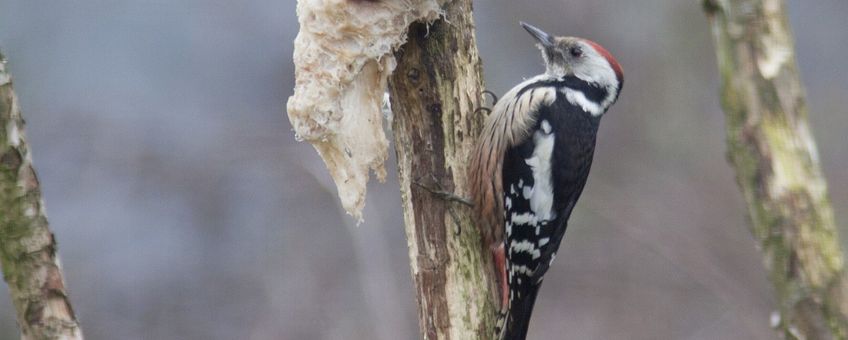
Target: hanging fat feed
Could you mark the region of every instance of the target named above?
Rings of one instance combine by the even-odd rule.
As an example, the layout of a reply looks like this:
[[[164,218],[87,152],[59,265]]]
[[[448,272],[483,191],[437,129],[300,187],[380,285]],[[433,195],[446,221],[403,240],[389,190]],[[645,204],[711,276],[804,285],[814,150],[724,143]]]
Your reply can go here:
[[[339,0],[299,0],[296,8],[301,28],[294,44],[294,58],[296,82],[294,93],[287,101],[287,113],[298,139],[307,141],[314,146],[325,163],[336,185],[342,205],[346,211],[360,222],[365,202],[366,185],[372,170],[381,182],[387,174],[383,164],[388,156],[388,142],[383,129],[382,109],[387,80],[395,68],[396,62],[393,53],[405,42],[409,25],[415,21],[433,22],[443,14],[441,7],[445,0],[407,1],[403,0],[361,1]]]

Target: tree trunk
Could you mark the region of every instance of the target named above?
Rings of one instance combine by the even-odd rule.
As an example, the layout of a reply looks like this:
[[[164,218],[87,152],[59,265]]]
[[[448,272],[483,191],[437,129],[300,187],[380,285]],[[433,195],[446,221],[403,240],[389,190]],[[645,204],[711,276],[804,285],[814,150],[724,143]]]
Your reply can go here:
[[[485,116],[474,111],[480,107],[483,87],[482,70],[477,48],[470,0],[452,0],[445,5],[445,17],[429,26],[423,23],[413,24],[409,30],[407,42],[397,54],[398,65],[389,83],[393,113],[393,126],[411,267],[417,294],[420,328],[424,339],[493,339],[497,308],[494,297],[495,283],[491,253],[482,240],[481,232],[472,221],[470,209],[458,198],[470,195],[466,176],[469,157]]]
[[[776,294],[779,310],[772,318],[772,324],[786,339],[844,339],[848,333],[848,301],[844,300],[847,292],[843,261],[833,215],[813,138],[808,125],[806,104],[794,57],[794,47],[783,0],[704,0],[704,6],[712,27],[722,84],[721,95],[727,126],[728,158],[736,170],[737,180],[746,200],[753,233],[764,256],[764,262]]]
[[[17,321],[21,329],[23,339],[83,339],[82,334],[67,295],[61,270],[56,252],[56,243],[48,225],[41,196],[39,183],[31,162],[31,157],[24,133],[24,122],[13,90],[11,78],[5,68],[5,60],[0,53],[0,257],[4,278],[8,284],[11,297],[17,313]]]

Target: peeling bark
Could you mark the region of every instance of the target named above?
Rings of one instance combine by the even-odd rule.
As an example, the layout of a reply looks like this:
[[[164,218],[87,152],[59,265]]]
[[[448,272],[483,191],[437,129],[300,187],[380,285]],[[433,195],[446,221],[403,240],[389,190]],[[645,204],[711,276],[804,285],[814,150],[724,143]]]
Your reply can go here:
[[[826,182],[822,174],[815,144],[808,125],[806,102],[795,61],[793,41],[783,0],[704,0],[704,6],[711,24],[722,82],[721,96],[727,125],[728,158],[736,170],[737,180],[746,200],[753,233],[759,243],[770,278],[775,290],[779,307],[772,322],[785,339],[845,339],[848,334],[848,287],[832,209],[828,198]]]
[[[22,333],[21,339],[83,339],[82,334],[68,297],[56,251],[56,242],[49,228],[41,196],[39,182],[31,162],[31,157],[24,133],[24,123],[12,85],[11,77],[5,69],[5,60],[0,53],[0,261],[2,265],[4,279],[8,284],[11,297],[17,313],[17,321]]]
[[[431,24],[419,23],[410,26],[407,43],[395,54],[399,64],[389,80],[392,108],[394,112],[393,126],[411,267],[417,293],[420,329],[424,339],[493,339],[497,309],[496,305],[492,256],[482,240],[482,234],[472,221],[470,209],[459,200],[444,197],[444,191],[463,198],[469,196],[469,184],[466,177],[468,161],[485,115],[473,112],[480,106],[483,87],[482,68],[477,49],[470,0],[453,0],[444,5],[445,17]]]

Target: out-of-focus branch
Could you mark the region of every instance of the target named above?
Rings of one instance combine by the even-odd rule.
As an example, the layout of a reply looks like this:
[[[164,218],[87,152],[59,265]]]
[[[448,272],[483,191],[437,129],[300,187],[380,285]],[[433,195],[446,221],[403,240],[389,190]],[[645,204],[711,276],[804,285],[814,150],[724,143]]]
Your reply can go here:
[[[795,60],[793,41],[783,0],[704,0],[704,6],[711,24],[722,83],[721,96],[727,124],[728,157],[736,170],[737,180],[746,200],[754,234],[764,255],[765,264],[777,295],[780,311],[771,319],[774,325],[786,339],[844,339],[848,334],[848,303],[845,299],[847,291],[842,252],[839,245],[833,213],[827,194],[827,187],[820,168],[816,147],[808,125],[806,103]]]
[[[39,183],[31,161],[30,151],[25,139],[24,124],[12,85],[11,77],[6,70],[5,60],[0,53],[0,257],[4,278],[7,283],[17,314],[17,320],[22,332],[22,339],[83,339],[82,333],[68,298],[56,251],[56,242],[49,228],[41,196]]]
[[[444,5],[444,18],[430,25],[419,23],[410,26],[407,42],[396,55],[399,65],[389,80],[393,117],[393,126],[410,259],[418,299],[420,328],[424,339],[492,339],[495,331],[496,313],[492,256],[481,240],[482,235],[471,219],[470,211],[461,198],[470,195],[466,176],[468,159],[485,115],[474,113],[481,104],[483,85],[481,64],[476,45],[475,29],[471,12],[471,0],[452,0]]]

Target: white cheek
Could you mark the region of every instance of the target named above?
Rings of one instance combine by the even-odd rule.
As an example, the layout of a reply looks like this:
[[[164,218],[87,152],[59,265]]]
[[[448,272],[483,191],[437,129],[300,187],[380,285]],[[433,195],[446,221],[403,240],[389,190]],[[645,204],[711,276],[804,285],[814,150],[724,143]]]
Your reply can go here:
[[[574,72],[575,76],[582,80],[593,83],[600,84],[604,86],[609,86],[617,83],[618,81],[615,73],[612,68],[606,60],[599,56],[587,56],[587,59],[582,63],[574,67]]]

